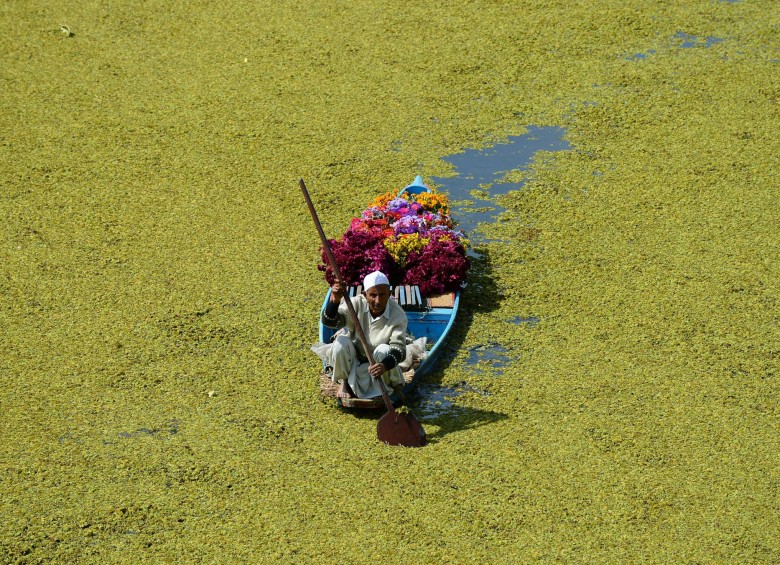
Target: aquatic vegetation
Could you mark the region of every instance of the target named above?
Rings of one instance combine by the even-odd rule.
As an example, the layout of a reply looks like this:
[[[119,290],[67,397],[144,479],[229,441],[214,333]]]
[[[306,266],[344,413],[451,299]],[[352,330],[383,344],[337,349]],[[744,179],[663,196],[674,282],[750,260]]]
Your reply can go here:
[[[401,562],[777,562],[780,558],[778,512],[778,305],[780,301],[777,158],[779,154],[777,2],[599,2],[547,2],[341,3],[316,0],[258,4],[240,0],[229,3],[48,3],[4,2],[0,57],[0,398],[4,426],[0,444],[0,562],[366,562],[365,539],[390,559]],[[445,193],[456,167],[444,157],[492,146],[529,132],[533,126],[563,128],[570,150],[544,152],[502,177],[514,188],[495,198],[499,216],[485,223],[446,365],[427,384],[446,409],[424,422],[431,445],[416,451],[379,445],[373,418],[344,415],[318,399],[317,367],[309,355],[326,282],[316,268],[319,242],[295,182],[304,176],[328,234],[340,234],[375,193],[421,174]],[[493,343],[509,352],[499,371],[472,371],[471,349]]]
[[[484,238],[480,237],[478,224],[491,222],[505,210],[496,203],[496,197],[505,194],[511,190],[521,190],[525,180],[525,170],[540,151],[550,152],[571,149],[571,145],[565,139],[566,130],[561,127],[549,126],[545,127],[529,126],[527,132],[523,135],[508,137],[506,143],[496,143],[489,147],[477,149],[469,149],[461,153],[444,157],[445,161],[452,164],[457,177],[434,180],[445,184],[452,199],[458,202],[453,211],[461,219],[460,224],[467,233],[476,235],[475,241],[483,242]]]

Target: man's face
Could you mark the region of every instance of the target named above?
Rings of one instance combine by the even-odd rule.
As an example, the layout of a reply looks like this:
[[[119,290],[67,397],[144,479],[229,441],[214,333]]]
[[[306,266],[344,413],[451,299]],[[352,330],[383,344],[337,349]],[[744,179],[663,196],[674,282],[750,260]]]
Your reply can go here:
[[[384,312],[390,295],[389,285],[377,285],[364,292],[369,305],[369,309],[373,317],[376,317],[380,315]]]

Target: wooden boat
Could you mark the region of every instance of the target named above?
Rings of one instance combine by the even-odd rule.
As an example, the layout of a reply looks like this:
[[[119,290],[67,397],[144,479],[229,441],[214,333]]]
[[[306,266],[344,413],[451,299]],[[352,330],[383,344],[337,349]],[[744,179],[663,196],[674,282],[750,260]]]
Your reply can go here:
[[[427,350],[423,359],[415,359],[410,369],[404,373],[405,385],[403,389],[404,396],[408,396],[413,392],[421,378],[433,370],[442,353],[443,345],[452,327],[458,311],[460,296],[460,291],[438,296],[423,296],[417,286],[399,285],[391,289],[391,298],[397,301],[406,312],[410,337],[414,339],[425,337],[427,341]],[[337,384],[333,383],[327,366],[325,366],[321,377],[321,391],[324,396],[334,397],[342,407],[360,409],[384,409],[385,406],[381,396],[370,398],[336,398]],[[429,191],[421,177],[417,176],[412,184],[401,190],[414,194]],[[327,327],[320,322],[319,337],[321,343],[330,343],[338,330]],[[349,296],[354,297],[362,291],[361,286],[349,288]],[[329,288],[322,306],[321,313],[329,301],[331,292]],[[391,394],[391,399],[394,405],[398,405],[402,402],[395,394]]]

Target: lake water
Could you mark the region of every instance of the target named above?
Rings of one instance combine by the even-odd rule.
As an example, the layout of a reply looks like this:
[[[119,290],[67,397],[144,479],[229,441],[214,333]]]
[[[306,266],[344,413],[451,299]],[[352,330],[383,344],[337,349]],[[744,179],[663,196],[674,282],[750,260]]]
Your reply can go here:
[[[566,131],[564,128],[551,126],[529,126],[526,134],[509,137],[508,142],[481,149],[468,149],[463,152],[445,157],[444,160],[452,165],[457,175],[451,178],[431,177],[432,181],[441,186],[444,191],[448,193],[452,206],[452,215],[459,221],[459,226],[470,238],[475,243],[484,243],[485,239],[480,237],[478,229],[479,224],[493,222],[504,209],[495,202],[496,197],[522,188],[524,182],[507,182],[505,178],[510,171],[525,170],[532,162],[538,151],[559,151],[571,149],[571,145],[564,139]]]

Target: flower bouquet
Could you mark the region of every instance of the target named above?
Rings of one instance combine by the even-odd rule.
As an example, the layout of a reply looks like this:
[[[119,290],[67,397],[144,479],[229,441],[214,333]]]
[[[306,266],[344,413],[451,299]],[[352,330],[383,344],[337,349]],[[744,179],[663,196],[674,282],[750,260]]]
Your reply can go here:
[[[417,285],[424,296],[432,296],[456,291],[464,281],[470,265],[466,252],[467,240],[461,230],[455,230],[453,221],[449,215],[449,206],[447,196],[429,188],[427,192],[412,194],[404,190],[390,191],[374,199],[358,218],[352,220],[348,229],[339,240],[329,240],[332,251],[346,284],[355,286],[361,283],[364,276],[373,271],[380,270],[388,276],[392,285]],[[326,280],[332,285],[336,280],[323,249],[322,264],[317,269],[324,271]]]

